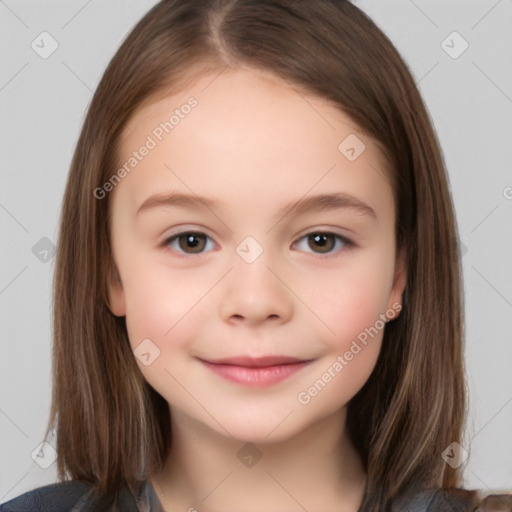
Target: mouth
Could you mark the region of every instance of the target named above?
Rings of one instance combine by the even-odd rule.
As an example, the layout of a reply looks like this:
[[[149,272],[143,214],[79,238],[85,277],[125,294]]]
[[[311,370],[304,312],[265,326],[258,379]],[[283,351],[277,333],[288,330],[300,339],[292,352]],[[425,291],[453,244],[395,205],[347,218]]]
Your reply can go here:
[[[253,358],[245,356],[238,356],[240,357],[227,358],[215,360],[209,360],[199,359],[208,369],[227,380],[240,384],[253,387],[264,387],[276,384],[284,380],[299,371],[313,361],[312,359],[306,360],[285,356],[266,356],[258,358]]]

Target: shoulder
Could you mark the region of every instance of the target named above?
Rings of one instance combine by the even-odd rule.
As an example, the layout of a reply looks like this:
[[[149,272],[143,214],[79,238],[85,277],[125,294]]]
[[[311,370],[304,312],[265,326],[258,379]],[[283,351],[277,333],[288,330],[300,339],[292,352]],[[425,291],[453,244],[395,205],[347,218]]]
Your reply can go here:
[[[441,488],[436,490],[433,494],[426,510],[428,512],[472,512],[478,510],[480,500],[480,496],[478,490],[472,490],[457,488],[445,489]]]
[[[485,493],[481,490],[451,489],[442,489],[437,492],[426,512],[457,512],[512,512],[512,494],[491,494]]]
[[[428,498],[428,505],[425,512],[512,512],[512,494],[490,494],[484,495],[483,491],[476,489],[465,489],[459,488],[443,489],[441,488],[430,494]]]
[[[512,493],[505,493],[501,494],[488,494],[484,497],[482,493],[479,506],[476,510],[479,512],[508,512],[512,511]]]
[[[393,512],[508,512],[512,512],[512,494],[491,494],[484,495],[483,491],[477,489],[447,488],[412,487],[394,503]]]
[[[153,488],[147,480],[140,482],[132,492],[125,483],[115,494],[100,494],[92,484],[76,480],[70,480],[36,488],[0,505],[0,512],[120,512],[138,512],[142,510],[149,512],[162,512],[161,505]]]
[[[0,504],[0,512],[70,512],[76,504],[91,494],[93,490],[91,484],[79,481],[64,481],[39,487],[27,492],[4,503]]]
[[[70,480],[43,486],[32,490],[0,505],[0,512],[108,512],[112,511],[135,512],[142,510],[149,512],[162,512],[161,505],[155,492],[148,480],[140,482],[132,492],[125,484],[115,495],[107,494],[100,494],[96,492],[96,487],[86,481]]]

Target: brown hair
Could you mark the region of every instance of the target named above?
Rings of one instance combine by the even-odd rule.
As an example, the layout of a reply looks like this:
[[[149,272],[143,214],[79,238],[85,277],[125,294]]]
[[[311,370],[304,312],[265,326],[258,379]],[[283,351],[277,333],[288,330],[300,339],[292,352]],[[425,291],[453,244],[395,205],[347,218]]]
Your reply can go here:
[[[385,150],[397,208],[396,222],[397,246],[405,251],[408,260],[407,297],[400,316],[386,326],[381,352],[372,376],[349,404],[347,423],[368,475],[368,490],[361,510],[383,510],[392,498],[417,482],[448,488],[460,486],[460,470],[444,464],[441,453],[453,441],[460,442],[465,418],[466,396],[463,363],[461,273],[453,207],[440,148],[424,104],[407,67],[390,41],[364,13],[346,0],[169,0],[156,4],[132,30],[108,66],[93,97],[72,161],[63,203],[54,287],[53,397],[47,433],[56,426],[59,479],[69,477],[91,482],[102,492],[115,493],[124,483],[133,487],[162,466],[171,444],[167,401],[147,384],[136,364],[128,339],[124,318],[115,317],[108,308],[107,282],[115,275],[109,240],[109,202],[94,197],[93,192],[115,173],[119,137],[128,120],[144,101],[182,89],[194,74],[242,64],[273,73],[301,91],[331,100]]]

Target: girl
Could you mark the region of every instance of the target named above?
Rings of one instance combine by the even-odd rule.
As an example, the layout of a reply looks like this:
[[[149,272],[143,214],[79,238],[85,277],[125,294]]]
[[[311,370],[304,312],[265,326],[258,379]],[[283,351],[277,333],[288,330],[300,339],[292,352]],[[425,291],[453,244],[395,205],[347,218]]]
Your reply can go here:
[[[64,198],[54,286],[54,388],[47,435],[55,428],[60,483],[33,490],[1,506],[0,510],[281,511],[474,510],[478,493],[461,489],[460,446],[466,406],[463,361],[461,279],[454,214],[441,152],[424,105],[408,69],[388,39],[364,13],[345,0],[189,0],[165,0],[154,6],[132,31],[111,62],[96,90],[75,152]]]

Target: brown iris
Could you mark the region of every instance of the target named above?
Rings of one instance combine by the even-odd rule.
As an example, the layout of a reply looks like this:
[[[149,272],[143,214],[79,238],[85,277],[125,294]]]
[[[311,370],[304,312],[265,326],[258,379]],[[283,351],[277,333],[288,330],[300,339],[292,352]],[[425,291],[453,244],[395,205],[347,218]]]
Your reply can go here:
[[[325,253],[330,252],[334,247],[335,242],[333,234],[323,233],[316,233],[308,235],[308,244],[312,249],[319,248],[321,250],[316,252]],[[313,240],[315,247],[312,247],[311,240]]]
[[[185,252],[189,252],[189,249],[191,249],[190,253],[197,253],[201,252],[204,248],[206,241],[206,235],[199,233],[187,232],[189,233],[182,234],[178,236],[180,249],[181,249]]]

